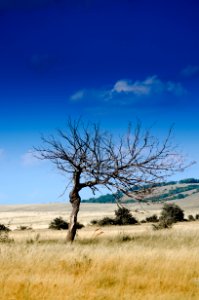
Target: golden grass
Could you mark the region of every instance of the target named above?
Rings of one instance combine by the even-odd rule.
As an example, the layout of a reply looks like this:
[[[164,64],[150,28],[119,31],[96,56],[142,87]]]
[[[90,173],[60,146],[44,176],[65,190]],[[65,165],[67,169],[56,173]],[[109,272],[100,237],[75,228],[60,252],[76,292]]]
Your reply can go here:
[[[143,231],[132,231],[121,228],[112,234],[112,228],[103,229],[104,233],[98,235],[98,231],[94,232],[94,229],[85,229],[80,234],[76,242],[71,245],[65,243],[65,232],[40,231],[30,232],[14,232],[10,234],[15,243],[0,243],[0,300],[7,300],[113,300],[141,300],[178,300],[198,299],[199,291],[199,231],[193,226],[184,224],[167,231],[154,232],[145,226]]]

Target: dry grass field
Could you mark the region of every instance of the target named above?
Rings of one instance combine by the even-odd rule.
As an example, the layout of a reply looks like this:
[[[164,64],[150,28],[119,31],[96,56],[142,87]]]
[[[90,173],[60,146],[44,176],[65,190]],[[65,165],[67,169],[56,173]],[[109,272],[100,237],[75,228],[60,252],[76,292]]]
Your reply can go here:
[[[127,300],[136,299],[181,300],[198,299],[199,291],[199,222],[177,225],[172,229],[157,232],[153,232],[149,226],[145,225],[123,228],[115,228],[111,227],[96,231],[96,228],[83,229],[78,235],[77,241],[70,245],[65,243],[65,231],[58,232],[47,230],[38,230],[30,232],[13,231],[10,235],[11,243],[0,243],[0,300],[63,300],[72,299],[97,300],[122,299]]]
[[[33,230],[27,231],[13,230],[6,241],[1,235],[0,242],[0,300],[116,300],[180,300],[199,299],[199,221],[176,224],[172,229],[157,231],[153,231],[150,224],[127,226],[116,226],[99,228],[91,226],[87,226],[78,232],[76,241],[72,244],[65,244],[66,231],[54,231],[47,229],[49,221],[58,216],[67,217],[71,207],[63,204],[52,204],[48,205],[1,207],[0,222],[6,224],[10,223],[10,227],[14,229],[21,225],[31,225]],[[80,216],[80,221],[85,223],[94,218],[99,218],[105,215],[113,216],[116,205],[83,204]],[[152,213],[159,211],[160,207],[151,205],[150,207],[131,207],[132,211],[136,211],[137,217],[144,218]],[[198,206],[184,204],[187,213],[198,213]]]
[[[48,228],[50,221],[57,217],[61,216],[68,221],[70,215],[71,207],[70,203],[49,203],[51,204],[19,205],[0,205],[0,223],[7,225],[12,229],[16,229],[22,225],[26,226],[30,226],[34,229],[44,229]],[[116,204],[94,204],[82,203],[78,218],[80,222],[86,225],[93,219],[99,219],[106,216],[114,217],[114,212],[117,207]],[[132,212],[135,217],[139,220],[145,219],[146,217],[151,215],[155,213],[159,214],[163,204],[132,204],[134,203],[126,205]],[[185,211],[185,215],[194,214],[199,213],[199,194],[193,194],[185,199],[173,201],[169,202],[179,204],[181,208]]]

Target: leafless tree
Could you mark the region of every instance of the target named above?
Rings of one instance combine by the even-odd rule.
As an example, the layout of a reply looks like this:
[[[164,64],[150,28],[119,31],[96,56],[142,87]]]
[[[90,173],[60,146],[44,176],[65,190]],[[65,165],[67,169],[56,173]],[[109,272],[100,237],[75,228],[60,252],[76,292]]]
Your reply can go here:
[[[47,138],[42,137],[43,147],[35,148],[37,157],[49,160],[55,164],[57,168],[66,174],[70,175],[70,183],[72,186],[70,194],[70,201],[72,205],[72,209],[67,237],[67,241],[73,241],[75,237],[76,233],[77,216],[79,211],[81,199],[79,193],[84,188],[90,188],[95,193],[102,185],[112,191],[120,191],[128,196],[130,189],[134,188],[137,192],[138,196],[149,190],[149,186],[152,187],[156,184],[164,180],[175,172],[184,169],[184,161],[182,157],[171,143],[171,131],[170,129],[166,137],[162,142],[151,134],[151,130],[142,130],[140,122],[138,121],[134,130],[129,126],[125,134],[121,137],[113,137],[109,132],[103,132],[97,124],[86,124],[81,120],[72,121],[70,118],[67,123],[66,132],[58,130],[58,137],[51,136]]]

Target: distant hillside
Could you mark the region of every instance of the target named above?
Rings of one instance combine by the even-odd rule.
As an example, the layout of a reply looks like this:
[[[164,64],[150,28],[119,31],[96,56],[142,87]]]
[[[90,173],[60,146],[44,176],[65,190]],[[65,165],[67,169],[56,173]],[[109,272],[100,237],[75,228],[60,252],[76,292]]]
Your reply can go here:
[[[115,202],[115,198],[113,194],[105,194],[107,195],[103,195],[96,198],[92,197],[94,198],[90,198],[87,200],[82,200],[82,203],[113,203]]]
[[[178,181],[174,181],[164,182],[160,184],[157,185],[154,191],[151,195],[144,198],[142,202],[149,202],[156,203],[164,201],[169,201],[185,199],[191,196],[192,195],[199,193],[199,179],[192,178],[188,178]],[[83,203],[114,203],[115,201],[115,195],[113,194],[108,194],[95,198],[94,197],[87,200],[82,200]],[[122,195],[122,192],[120,195],[120,201],[124,202],[125,203],[132,203],[137,202],[133,197],[133,190],[132,192],[132,198]]]

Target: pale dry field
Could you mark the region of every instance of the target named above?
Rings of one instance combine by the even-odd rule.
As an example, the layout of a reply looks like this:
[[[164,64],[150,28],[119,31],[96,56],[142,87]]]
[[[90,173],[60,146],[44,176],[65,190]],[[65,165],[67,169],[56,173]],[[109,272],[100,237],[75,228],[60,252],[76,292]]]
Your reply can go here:
[[[66,231],[54,231],[47,229],[50,220],[58,216],[69,217],[70,206],[63,204],[1,207],[0,223],[10,223],[13,229],[21,225],[31,225],[34,230],[26,231],[13,230],[9,235],[10,242],[0,241],[0,300],[116,300],[180,300],[199,299],[199,221],[176,224],[172,229],[154,232],[149,224],[129,226],[116,226],[99,228],[91,226],[87,226],[78,232],[76,241],[72,245],[65,242]],[[94,218],[100,218],[105,215],[113,216],[116,205],[90,204],[83,204],[80,214],[80,222],[87,223]],[[157,212],[161,209],[161,205],[141,206],[129,206],[139,219]],[[187,213],[198,213],[197,203],[192,202],[186,203],[180,202]]]
[[[121,227],[111,227],[100,229],[90,227],[79,231],[77,239],[72,245],[65,243],[65,231],[58,232],[47,230],[38,230],[27,232],[14,231],[9,235],[15,242],[5,243],[0,243],[0,300],[7,300],[113,300],[139,300],[143,299],[150,300],[181,300],[198,299],[199,291],[199,222],[176,225],[173,229],[156,232],[152,231],[149,225]]]
[[[68,203],[50,203],[52,204],[22,205],[0,205],[0,223],[7,225],[12,229],[17,229],[20,225],[30,226],[34,229],[44,229],[48,228],[50,221],[57,217],[62,216],[65,220],[69,220],[69,217],[71,209],[71,205]],[[114,212],[117,208],[116,204],[90,204],[82,203],[81,206],[78,218],[79,222],[84,223],[82,224],[87,225],[93,219],[99,219],[106,216],[112,217],[114,216]],[[126,205],[137,219],[141,220],[153,214],[159,214],[163,204],[129,204]],[[185,210],[185,215],[194,214],[199,213],[199,194],[195,194],[190,196],[186,199],[175,201],[169,201],[175,203],[179,204],[181,208]]]

